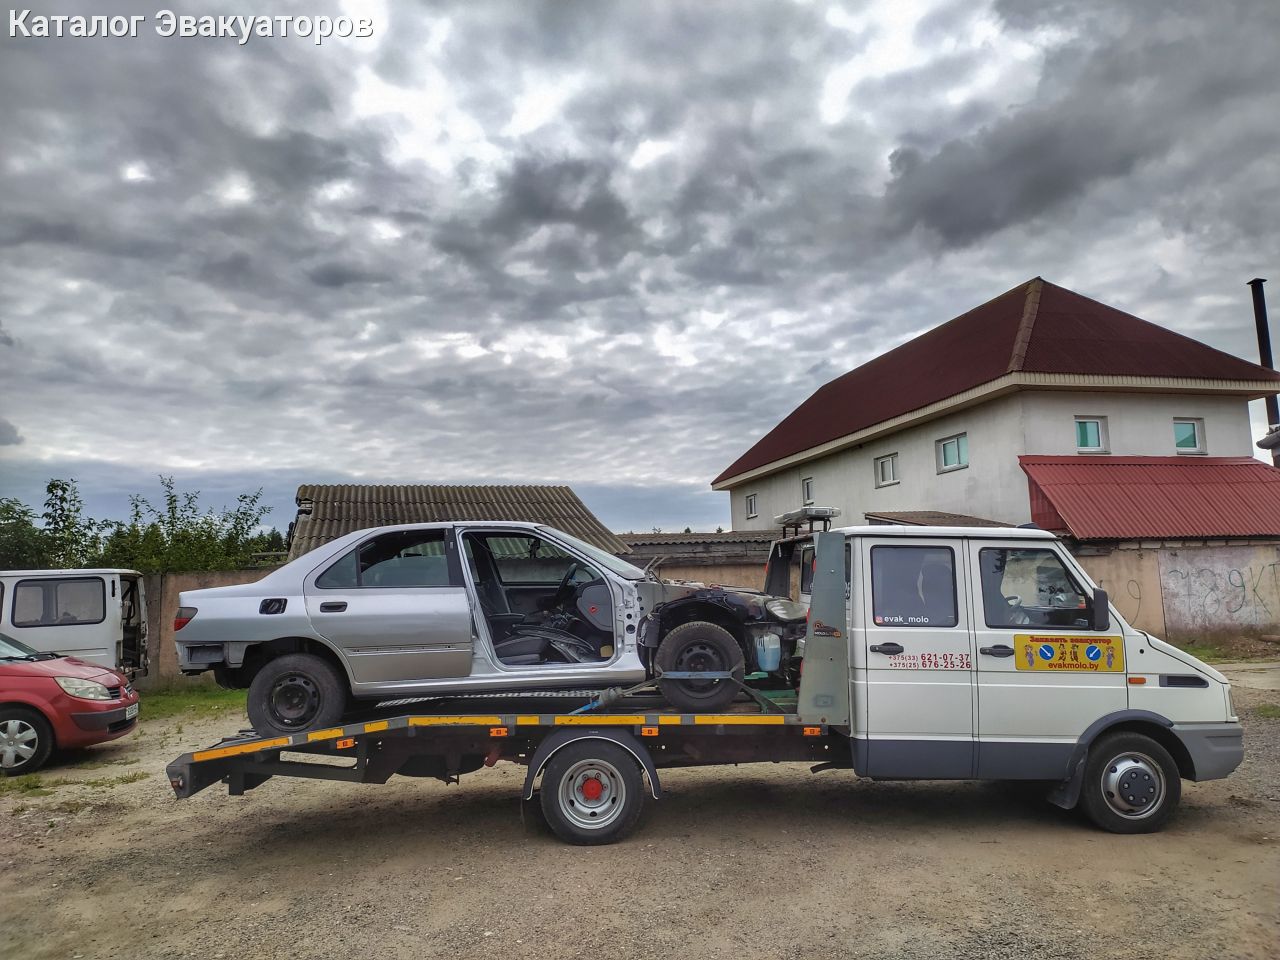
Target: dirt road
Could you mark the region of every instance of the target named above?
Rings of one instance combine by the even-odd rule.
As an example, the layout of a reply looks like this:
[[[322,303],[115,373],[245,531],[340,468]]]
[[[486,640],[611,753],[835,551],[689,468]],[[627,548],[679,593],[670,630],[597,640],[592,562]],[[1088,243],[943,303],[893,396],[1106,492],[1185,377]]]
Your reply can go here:
[[[521,821],[516,795],[523,771],[509,766],[466,777],[460,786],[399,779],[384,787],[275,780],[241,799],[214,788],[183,803],[173,800],[162,767],[180,752],[218,739],[235,721],[182,719],[146,723],[141,736],[96,749],[47,771],[46,780],[67,780],[43,796],[0,796],[0,956],[7,958],[250,958],[389,957],[582,958],[669,957],[1084,958],[1089,957],[1274,958],[1280,948],[1280,720],[1258,714],[1280,698],[1266,689],[1243,687],[1236,694],[1248,732],[1248,760],[1229,781],[1185,785],[1183,807],[1168,831],[1154,836],[1114,838],[1012,786],[971,784],[873,784],[841,770],[814,775],[798,765],[664,772],[668,797],[649,806],[635,836],[611,848],[571,848]]]

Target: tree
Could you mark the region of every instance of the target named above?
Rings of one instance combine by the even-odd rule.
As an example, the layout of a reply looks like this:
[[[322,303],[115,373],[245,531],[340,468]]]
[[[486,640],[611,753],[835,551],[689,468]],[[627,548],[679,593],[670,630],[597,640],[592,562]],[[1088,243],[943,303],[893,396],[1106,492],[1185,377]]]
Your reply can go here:
[[[41,526],[34,510],[15,498],[0,499],[0,569],[70,568],[100,566],[136,569],[145,573],[243,568],[254,565],[254,554],[285,551],[285,542],[278,530],[261,531],[261,522],[270,509],[260,503],[262,491],[238,496],[236,507],[217,511],[200,509],[198,492],[179,493],[172,477],[160,477],[164,503],[158,508],[140,494],[130,498],[131,516],[127,522],[99,521],[86,517],[75,479],[53,479],[48,482]]]
[[[235,569],[253,565],[253,553],[284,548],[279,532],[259,533],[260,522],[271,509],[260,504],[263,491],[239,495],[235,508],[201,511],[198,492],[178,493],[173,477],[160,476],[164,502],[159,508],[140,495],[132,496],[130,522],[114,524],[103,545],[100,561],[105,565],[127,567],[147,572]]]
[[[0,502],[0,569],[39,569],[48,565],[49,545],[45,531],[36,524],[37,517],[34,510],[15,498],[2,498]]]
[[[83,504],[75,480],[51,479],[47,485],[43,518],[48,564],[56,568],[72,568],[88,566],[91,560],[100,552],[102,535],[109,524],[95,521],[83,516]]]

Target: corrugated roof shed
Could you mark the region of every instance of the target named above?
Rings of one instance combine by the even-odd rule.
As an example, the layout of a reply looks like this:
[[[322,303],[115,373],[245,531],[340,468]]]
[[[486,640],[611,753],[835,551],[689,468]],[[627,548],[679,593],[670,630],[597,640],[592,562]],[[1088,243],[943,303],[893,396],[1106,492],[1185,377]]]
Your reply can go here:
[[[718,476],[714,484],[950,398],[1013,372],[1183,378],[1280,384],[1280,374],[1045,281],[1037,277],[825,384]]]
[[[1280,536],[1280,471],[1252,458],[1167,457],[1079,457],[1021,456],[1018,461],[1029,479],[1033,521],[1046,529],[1065,532],[1080,540],[1148,540]]]
[[[939,511],[882,511],[863,514],[869,523],[882,523],[925,526],[983,527],[1003,527],[1012,525],[1001,521]]]
[[[627,554],[631,549],[600,522],[568,486],[545,485],[301,485],[296,494],[299,512],[291,532],[289,555],[291,559],[347,533],[363,528],[394,524],[472,520],[531,521],[555,527],[613,554]]]

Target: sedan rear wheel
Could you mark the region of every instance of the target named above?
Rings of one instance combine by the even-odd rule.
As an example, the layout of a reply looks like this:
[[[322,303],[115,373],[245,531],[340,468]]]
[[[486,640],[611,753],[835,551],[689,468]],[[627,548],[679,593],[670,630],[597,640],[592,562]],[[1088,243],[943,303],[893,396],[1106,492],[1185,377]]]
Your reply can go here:
[[[282,656],[270,661],[257,672],[250,685],[246,705],[251,724],[258,733],[267,736],[287,735],[336,724],[345,713],[348,698],[347,685],[335,667],[325,660],[313,654],[300,653]]]
[[[0,713],[0,773],[9,777],[34,772],[45,764],[53,748],[53,736],[51,728],[43,716],[24,708],[1,708]]]

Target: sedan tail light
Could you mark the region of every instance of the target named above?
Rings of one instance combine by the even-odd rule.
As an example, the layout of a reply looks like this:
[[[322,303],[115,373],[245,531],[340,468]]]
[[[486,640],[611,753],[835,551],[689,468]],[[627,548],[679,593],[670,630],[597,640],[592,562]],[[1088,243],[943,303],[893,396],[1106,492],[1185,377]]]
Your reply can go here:
[[[184,627],[194,618],[197,613],[197,608],[191,607],[180,607],[175,615],[173,626],[175,632],[180,630]]]

